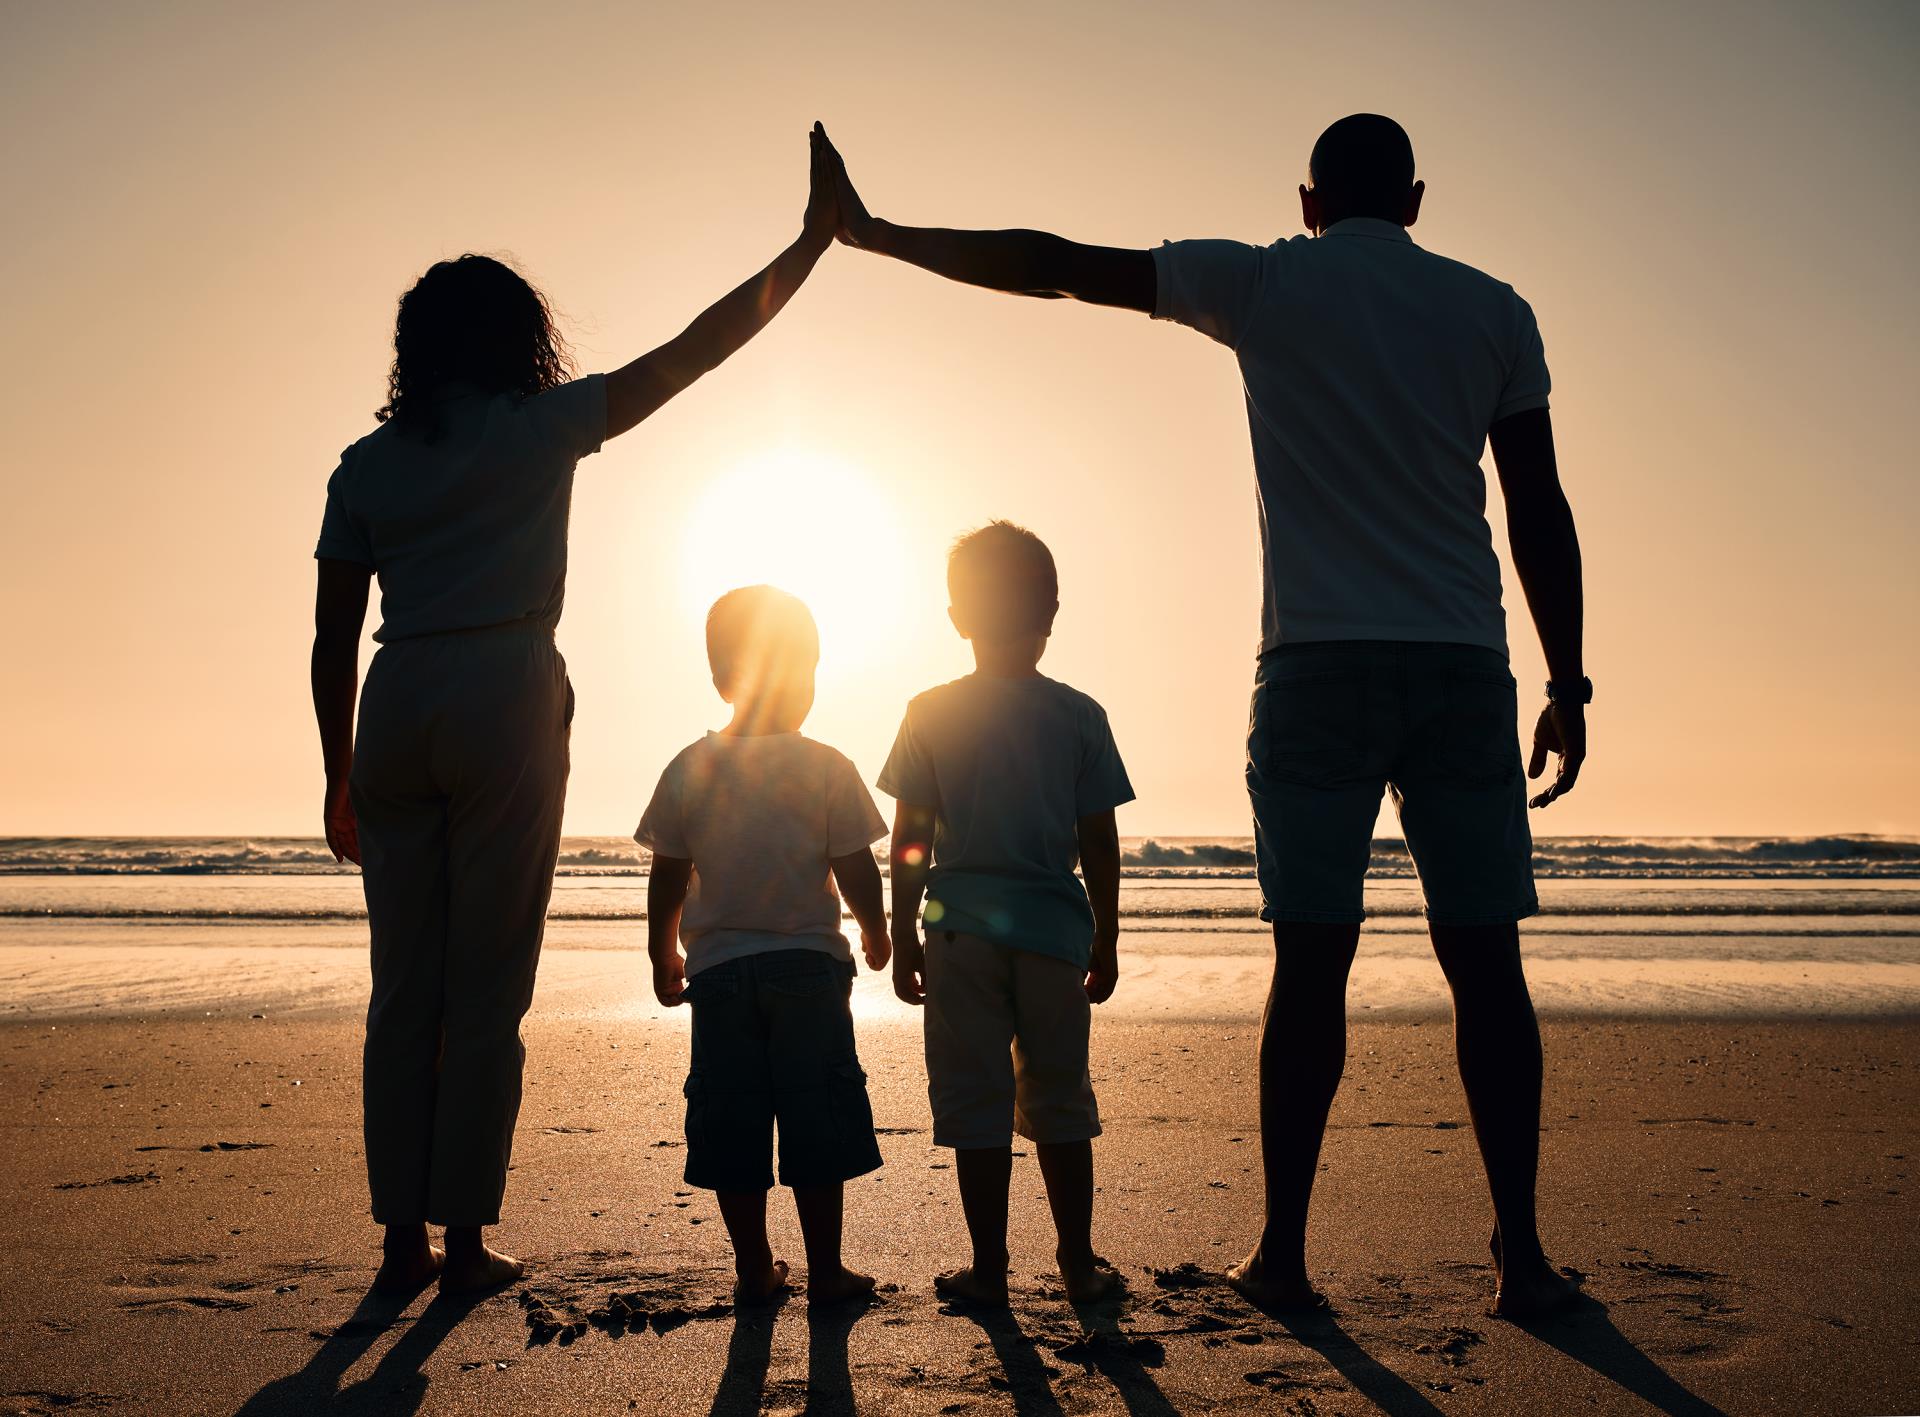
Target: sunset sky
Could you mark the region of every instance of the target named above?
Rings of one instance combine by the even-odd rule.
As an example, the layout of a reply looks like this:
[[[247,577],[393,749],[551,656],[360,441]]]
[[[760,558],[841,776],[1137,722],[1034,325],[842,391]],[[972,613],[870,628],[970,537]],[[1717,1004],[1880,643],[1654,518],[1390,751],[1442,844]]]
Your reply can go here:
[[[306,684],[316,535],[327,474],[382,400],[395,298],[429,262],[470,249],[512,253],[561,310],[583,372],[610,368],[662,341],[796,234],[804,198],[807,125],[824,120],[876,214],[922,224],[1040,227],[1107,244],[1294,235],[1307,148],[1332,118],[1380,110],[1406,124],[1428,192],[1415,240],[1510,280],[1537,310],[1552,371],[1561,463],[1586,550],[1593,756],[1577,793],[1533,822],[1540,833],[1920,832],[1920,491],[1915,451],[1920,10],[1908,4],[1621,4],[343,5],[11,3],[0,8],[0,260],[9,293],[0,361],[0,599],[10,610],[0,722],[0,833],[317,833],[322,779]],[[1130,314],[989,296],[837,247],[784,315],[738,358],[579,469],[563,647],[578,692],[568,830],[630,832],[665,760],[726,713],[709,686],[699,630],[707,598],[740,580],[775,579],[815,602],[825,649],[812,733],[876,774],[908,696],[970,667],[944,616],[943,549],[958,531],[997,515],[1027,523],[1055,548],[1064,606],[1044,668],[1106,704],[1140,798],[1120,819],[1134,835],[1248,832],[1241,766],[1259,601],[1251,455],[1233,358],[1198,335]],[[1511,573],[1508,618],[1524,708],[1544,673]]]

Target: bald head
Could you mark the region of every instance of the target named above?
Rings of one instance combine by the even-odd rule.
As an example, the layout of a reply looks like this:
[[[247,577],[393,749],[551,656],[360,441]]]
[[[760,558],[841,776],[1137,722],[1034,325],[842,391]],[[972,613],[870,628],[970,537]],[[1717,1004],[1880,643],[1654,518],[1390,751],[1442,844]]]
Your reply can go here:
[[[1357,114],[1342,118],[1327,128],[1315,143],[1309,159],[1309,187],[1303,189],[1303,200],[1311,198],[1316,210],[1308,216],[1308,225],[1317,231],[1348,217],[1372,217],[1411,226],[1422,184],[1415,183],[1413,154],[1409,136],[1396,121],[1378,114]]]

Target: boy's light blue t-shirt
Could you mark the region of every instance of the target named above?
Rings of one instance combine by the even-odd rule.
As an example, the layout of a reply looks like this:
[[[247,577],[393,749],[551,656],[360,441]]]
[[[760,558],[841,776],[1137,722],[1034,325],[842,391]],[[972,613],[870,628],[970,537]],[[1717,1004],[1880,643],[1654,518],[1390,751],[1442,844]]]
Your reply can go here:
[[[1103,708],[1090,697],[1045,676],[1002,678],[975,673],[913,698],[877,786],[903,804],[937,810],[925,921],[930,929],[965,933],[1087,967],[1094,920],[1085,890],[1074,873],[1078,860],[1077,821],[1135,798]]]

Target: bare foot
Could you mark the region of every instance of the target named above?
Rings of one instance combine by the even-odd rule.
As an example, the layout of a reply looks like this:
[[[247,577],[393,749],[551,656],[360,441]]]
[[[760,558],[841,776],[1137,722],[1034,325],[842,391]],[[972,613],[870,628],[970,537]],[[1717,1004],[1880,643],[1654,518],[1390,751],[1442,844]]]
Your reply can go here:
[[[1580,1298],[1584,1276],[1571,1269],[1556,1271],[1542,1254],[1526,1264],[1516,1264],[1510,1274],[1505,1261],[1501,1232],[1496,1225],[1489,1242],[1496,1270],[1496,1293],[1491,1312],[1497,1317],[1519,1321],[1547,1314],[1564,1307]]]
[[[867,1298],[875,1291],[874,1277],[841,1266],[836,1272],[817,1277],[809,1273],[807,1288],[809,1304],[816,1307]]]
[[[1079,1305],[1094,1304],[1116,1296],[1125,1291],[1125,1280],[1106,1259],[1090,1251],[1082,1257],[1074,1257],[1056,1249],[1056,1260],[1070,1302]]]
[[[1519,1321],[1541,1316],[1565,1307],[1581,1297],[1581,1278],[1575,1271],[1557,1271],[1542,1258],[1537,1263],[1501,1269],[1492,1310],[1496,1317]]]
[[[937,1274],[933,1282],[937,1294],[948,1300],[1004,1309],[1008,1304],[1008,1292],[1004,1269],[997,1274],[981,1272],[977,1267],[971,1266]]]
[[[525,1276],[527,1266],[517,1259],[482,1246],[475,1252],[462,1252],[447,1260],[441,1272],[440,1283],[441,1293],[449,1295],[478,1294],[511,1285]]]
[[[1229,1286],[1256,1307],[1271,1313],[1324,1311],[1330,1308],[1327,1298],[1311,1286],[1303,1271],[1292,1275],[1282,1275],[1270,1272],[1258,1248],[1245,1260],[1229,1268],[1226,1275]]]
[[[750,1274],[740,1274],[733,1289],[735,1303],[743,1305],[763,1305],[771,1302],[788,1291],[789,1266],[785,1260],[772,1259],[764,1271]]]
[[[374,1292],[391,1295],[418,1293],[442,1273],[446,1253],[439,1247],[428,1244],[402,1252],[387,1251],[372,1284]]]
[[[1078,1305],[1092,1305],[1118,1296],[1125,1291],[1125,1279],[1102,1258],[1092,1255],[1080,1260],[1059,1259],[1059,1268],[1070,1303]]]

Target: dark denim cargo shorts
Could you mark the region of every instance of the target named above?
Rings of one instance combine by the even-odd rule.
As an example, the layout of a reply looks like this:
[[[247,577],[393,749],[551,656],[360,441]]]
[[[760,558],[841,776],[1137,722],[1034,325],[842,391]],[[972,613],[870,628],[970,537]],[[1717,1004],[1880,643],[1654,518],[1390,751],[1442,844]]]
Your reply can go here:
[[[854,966],[820,950],[791,949],[747,956],[708,967],[688,980],[685,996],[692,1008],[692,1063],[686,1085],[687,1184],[717,1191],[761,1191],[774,1185],[774,1143],[777,1124],[780,1183],[790,1187],[829,1184],[874,1171],[881,1165],[864,1073],[857,1057],[849,1002]]]
[[[1423,888],[1430,922],[1455,925],[1511,923],[1536,913],[1525,780],[1521,770],[1516,687],[1504,654],[1480,646],[1416,642],[1352,641],[1285,645],[1260,659],[1250,713],[1247,776],[1255,821],[1263,920],[1358,924],[1364,918],[1363,889],[1381,797],[1390,793]]]

